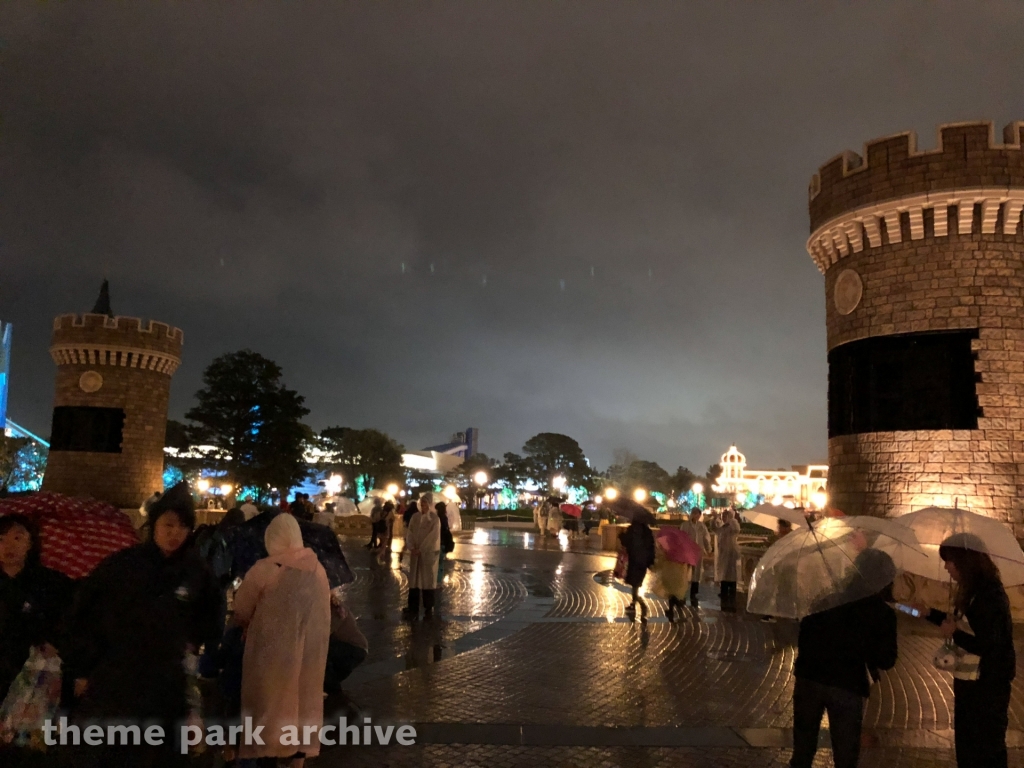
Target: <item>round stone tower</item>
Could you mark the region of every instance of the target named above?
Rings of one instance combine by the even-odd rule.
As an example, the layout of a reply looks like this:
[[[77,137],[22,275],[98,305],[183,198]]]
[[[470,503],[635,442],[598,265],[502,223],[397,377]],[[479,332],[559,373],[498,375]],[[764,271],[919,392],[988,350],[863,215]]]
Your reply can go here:
[[[82,315],[65,314],[55,318],[50,353],[58,367],[49,456],[42,490],[96,498],[122,508],[137,508],[153,491],[162,490],[163,453],[171,377],[180,363],[183,331],[154,320],[145,325],[137,318],[110,315],[105,286],[94,312]]]
[[[868,142],[862,156],[847,151],[823,165],[810,184],[811,235],[806,248],[825,278],[829,382],[829,503],[849,514],[895,516],[927,505],[962,506],[1024,528],[1022,523],[1024,442],[1024,153],[1020,144],[1024,121],[1008,124],[998,144],[991,123],[964,123],[941,126],[936,149],[918,151],[915,134],[907,133]]]

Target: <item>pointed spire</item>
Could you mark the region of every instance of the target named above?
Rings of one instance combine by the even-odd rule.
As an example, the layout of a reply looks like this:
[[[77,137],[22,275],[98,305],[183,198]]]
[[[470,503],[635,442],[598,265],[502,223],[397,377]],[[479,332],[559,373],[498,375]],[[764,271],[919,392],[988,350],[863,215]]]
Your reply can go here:
[[[110,317],[114,317],[111,307],[110,301],[108,280],[104,279],[98,296],[92,311],[93,314],[101,314]]]

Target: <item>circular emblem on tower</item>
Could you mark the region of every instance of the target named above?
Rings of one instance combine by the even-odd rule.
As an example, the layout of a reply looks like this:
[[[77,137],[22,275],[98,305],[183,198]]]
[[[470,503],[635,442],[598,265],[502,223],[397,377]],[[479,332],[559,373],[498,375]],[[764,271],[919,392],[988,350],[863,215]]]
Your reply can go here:
[[[94,393],[101,389],[103,385],[103,378],[101,374],[96,371],[91,370],[83,373],[79,379],[79,388],[86,393]]]
[[[861,301],[863,290],[863,283],[858,273],[852,269],[845,269],[839,275],[834,286],[833,294],[836,310],[842,315],[848,315],[854,311]]]

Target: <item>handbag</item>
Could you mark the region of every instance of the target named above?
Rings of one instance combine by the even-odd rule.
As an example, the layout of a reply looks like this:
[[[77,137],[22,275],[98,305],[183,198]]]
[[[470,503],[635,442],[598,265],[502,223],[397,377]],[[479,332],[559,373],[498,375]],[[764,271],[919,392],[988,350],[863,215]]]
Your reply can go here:
[[[615,578],[624,579],[626,575],[628,563],[628,556],[625,550],[621,550],[617,556],[616,563],[612,574]]]
[[[951,672],[955,679],[968,680],[978,680],[980,659],[977,655],[971,654],[956,646],[952,639],[946,639],[933,656],[933,664],[938,670]],[[954,614],[962,631],[970,631],[964,629],[961,616]]]
[[[45,721],[55,719],[61,696],[61,659],[54,655],[46,656],[38,648],[33,647],[24,665],[12,683],[0,708],[0,744],[27,747],[34,750],[45,751],[46,747],[43,737],[42,727]]]

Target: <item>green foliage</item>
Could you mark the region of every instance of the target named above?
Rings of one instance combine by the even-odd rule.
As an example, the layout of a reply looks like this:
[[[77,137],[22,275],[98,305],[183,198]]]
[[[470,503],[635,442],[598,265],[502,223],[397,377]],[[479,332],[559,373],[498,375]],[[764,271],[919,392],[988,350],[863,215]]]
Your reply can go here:
[[[488,477],[488,485],[497,480],[496,463],[485,454],[479,453],[464,460],[462,464],[452,470],[445,475],[445,481],[454,485],[461,491],[468,488],[471,496],[477,489],[474,478],[477,472],[484,471]]]
[[[0,491],[7,492],[34,491],[40,489],[48,455],[47,449],[29,438],[9,437],[0,432]]]
[[[671,477],[667,471],[654,462],[636,459],[626,467],[614,465],[608,469],[608,476],[619,489],[628,492],[638,488],[643,488],[648,491],[667,495],[671,490]]]
[[[283,385],[281,368],[274,362],[249,349],[217,357],[207,368],[203,377],[204,387],[196,393],[198,405],[186,413],[186,418],[194,424],[186,432],[190,443],[212,445],[216,450],[210,458],[214,469],[225,471],[236,486],[252,486],[258,489],[262,499],[275,487],[285,492],[309,474],[304,458],[304,444],[313,434],[300,420],[309,413],[302,396]]]
[[[514,491],[518,490],[522,485],[536,476],[535,466],[531,460],[512,452],[505,452],[502,463],[496,466],[494,470],[495,480]]]
[[[523,452],[531,462],[534,479],[544,490],[550,490],[553,478],[558,475],[565,477],[567,485],[583,487],[592,492],[594,475],[579,444],[568,436],[556,433],[541,433],[529,439],[523,446]]]
[[[328,455],[321,465],[321,469],[340,473],[348,483],[348,494],[353,495],[356,491],[355,477],[363,476],[366,490],[385,487],[390,482],[402,483],[404,476],[402,461],[403,446],[383,432],[375,429],[354,429],[342,427],[333,427],[322,430],[317,444]]]

